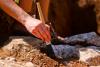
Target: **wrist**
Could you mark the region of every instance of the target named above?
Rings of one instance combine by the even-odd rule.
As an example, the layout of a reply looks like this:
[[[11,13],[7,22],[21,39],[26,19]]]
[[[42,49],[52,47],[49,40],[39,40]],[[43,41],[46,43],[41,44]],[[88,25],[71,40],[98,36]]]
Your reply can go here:
[[[18,20],[21,24],[25,26],[25,25],[29,18],[30,19],[32,18],[29,16],[24,17],[26,16],[20,16],[19,15]]]

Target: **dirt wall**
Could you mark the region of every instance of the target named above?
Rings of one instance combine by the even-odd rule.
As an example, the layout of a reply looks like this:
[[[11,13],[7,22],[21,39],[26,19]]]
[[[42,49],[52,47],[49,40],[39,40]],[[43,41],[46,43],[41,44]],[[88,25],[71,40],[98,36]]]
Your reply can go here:
[[[60,0],[51,0],[50,8],[51,7],[49,10],[50,12],[49,17],[50,15],[49,19],[52,19],[50,20],[55,22],[51,23],[54,25],[55,29],[58,34],[58,35],[65,36],[76,34],[86,32],[92,31],[96,31],[97,24],[96,21],[96,14],[94,10],[95,7],[93,3],[93,5],[88,5],[84,7],[80,7],[78,3],[79,0],[62,0],[64,1]]]

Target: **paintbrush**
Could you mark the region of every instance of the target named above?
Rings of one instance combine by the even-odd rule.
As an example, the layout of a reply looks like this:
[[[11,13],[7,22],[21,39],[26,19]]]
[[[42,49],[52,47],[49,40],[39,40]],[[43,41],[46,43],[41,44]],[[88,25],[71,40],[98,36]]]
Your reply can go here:
[[[50,29],[51,33],[51,39],[52,37],[51,42],[45,44],[48,44],[46,45],[52,44],[56,45],[61,44],[66,44],[66,42],[65,42],[63,38],[63,40],[60,38],[58,38],[57,34],[54,29],[51,22],[49,22]],[[46,24],[46,22],[44,18],[42,10],[39,2],[36,3],[39,15],[40,20],[45,24]]]

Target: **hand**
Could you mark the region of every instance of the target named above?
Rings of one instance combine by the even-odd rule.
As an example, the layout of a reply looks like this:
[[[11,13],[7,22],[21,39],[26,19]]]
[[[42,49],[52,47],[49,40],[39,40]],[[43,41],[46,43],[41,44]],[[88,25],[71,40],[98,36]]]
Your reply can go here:
[[[32,18],[27,18],[27,20],[25,22],[25,26],[28,31],[32,34],[38,38],[42,39],[44,42],[49,43],[51,40],[50,31],[48,26],[43,23],[42,22],[42,21]]]

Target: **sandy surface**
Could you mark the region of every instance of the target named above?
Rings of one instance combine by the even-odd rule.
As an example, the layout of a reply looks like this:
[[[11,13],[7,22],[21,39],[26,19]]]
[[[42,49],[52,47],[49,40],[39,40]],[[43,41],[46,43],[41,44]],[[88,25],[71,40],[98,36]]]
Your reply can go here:
[[[46,53],[42,53],[40,49],[41,45],[42,47],[44,46],[42,42],[42,41],[39,40],[32,37],[27,37],[23,36],[19,37],[21,36],[16,37],[12,36],[12,38],[11,36],[9,40],[0,50],[0,67],[8,67],[8,66],[12,67],[85,67],[100,66],[100,53],[97,51],[100,51],[99,48],[100,47],[92,46],[85,47],[81,46],[74,46],[77,47],[79,50],[79,54],[80,52],[79,59],[73,58],[75,59],[69,58],[70,59],[66,61],[66,59],[64,60],[53,58],[53,59],[46,55]],[[86,60],[81,60],[84,59]],[[7,66],[5,65],[9,65]]]

